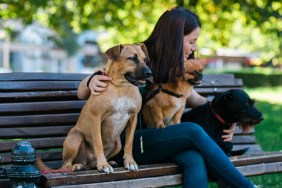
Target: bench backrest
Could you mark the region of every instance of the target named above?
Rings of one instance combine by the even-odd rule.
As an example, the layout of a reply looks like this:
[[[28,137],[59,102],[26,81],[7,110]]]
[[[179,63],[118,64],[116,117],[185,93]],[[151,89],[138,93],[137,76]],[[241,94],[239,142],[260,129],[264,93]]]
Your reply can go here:
[[[27,140],[36,148],[37,154],[41,156],[48,166],[55,168],[60,167],[62,163],[62,158],[61,154],[63,142],[67,133],[75,124],[85,101],[77,99],[76,92],[79,82],[87,75],[83,74],[37,73],[4,73],[0,75],[0,165],[5,166],[10,165],[11,159],[10,153],[16,142],[22,139]],[[202,95],[211,98],[216,94],[234,88],[242,88],[242,79],[235,79],[233,75],[228,74],[224,75],[206,75],[203,84],[195,89]],[[259,146],[255,144],[255,138],[252,134],[244,135],[238,131],[234,139],[235,147],[239,148],[247,145],[252,147],[251,151],[260,150]]]

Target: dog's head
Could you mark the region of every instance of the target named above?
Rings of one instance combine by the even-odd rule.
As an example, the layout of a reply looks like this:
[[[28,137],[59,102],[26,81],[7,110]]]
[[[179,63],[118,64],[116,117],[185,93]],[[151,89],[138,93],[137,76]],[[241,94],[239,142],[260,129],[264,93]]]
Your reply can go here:
[[[203,69],[203,66],[199,60],[191,59],[184,61],[185,76],[185,80],[192,85],[200,85],[202,83],[203,77],[202,73]]]
[[[140,87],[145,85],[145,80],[150,77],[152,73],[148,66],[146,64],[147,61],[149,61],[147,50],[144,44],[125,44],[123,45],[118,45],[113,47],[109,49],[105,52],[106,55],[109,60],[106,67],[106,72],[108,72],[110,68],[111,67],[116,66],[115,70],[114,68],[115,74],[122,74],[125,79],[132,84]]]
[[[215,114],[219,115],[219,117],[223,119],[227,124],[238,123],[239,125],[243,130],[243,131],[247,131],[251,128],[258,124],[263,120],[263,116],[261,112],[256,108],[254,104],[254,100],[250,98],[248,94],[242,90],[238,89],[233,89],[225,92],[216,96],[211,102],[211,106]]]

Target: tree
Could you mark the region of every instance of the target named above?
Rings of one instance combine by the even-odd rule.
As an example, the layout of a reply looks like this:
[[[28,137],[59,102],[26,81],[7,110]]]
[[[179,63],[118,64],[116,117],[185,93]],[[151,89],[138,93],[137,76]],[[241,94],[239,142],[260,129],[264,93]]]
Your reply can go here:
[[[99,42],[103,50],[117,43],[126,43],[139,42],[144,40],[148,37],[160,15],[166,10],[176,5],[188,7],[198,13],[203,24],[202,31],[203,34],[199,46],[214,49],[221,47],[243,48],[252,51],[263,51],[266,61],[273,58],[281,62],[281,33],[282,29],[281,16],[281,12],[282,6],[280,0],[251,0],[247,1],[241,0],[237,1],[233,0],[224,1],[216,0],[170,0],[166,1],[158,0],[153,1],[149,0],[134,0],[130,1],[124,0],[54,0],[50,1],[28,0],[5,0],[0,5],[1,9],[0,14],[2,20],[13,19],[20,19],[23,23],[28,24],[37,21],[57,32],[60,36],[64,38],[71,28],[73,32],[78,33],[84,30],[108,31],[108,38],[104,39]],[[256,31],[259,38],[253,38],[253,31]],[[265,45],[256,45],[259,40],[266,43]],[[250,44],[245,41],[249,38]],[[234,36],[240,37],[235,39]]]

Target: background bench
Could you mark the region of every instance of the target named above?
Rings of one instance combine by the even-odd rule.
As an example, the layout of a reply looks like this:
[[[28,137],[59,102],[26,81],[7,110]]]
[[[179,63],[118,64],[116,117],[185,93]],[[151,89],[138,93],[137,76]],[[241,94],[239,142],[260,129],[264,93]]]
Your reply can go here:
[[[79,82],[87,75],[83,74],[38,73],[4,73],[0,75],[0,167],[8,168],[11,164],[11,150],[20,139],[27,140],[36,148],[37,153],[47,165],[53,168],[59,168],[62,164],[62,145],[66,135],[71,128],[75,125],[81,109],[86,101],[77,99],[76,92]],[[143,165],[139,166],[140,170],[135,173],[126,171],[123,167],[115,169],[115,173],[111,174],[101,174],[96,170],[66,173],[50,174],[42,176],[40,181],[41,187],[51,187],[55,186],[70,187],[85,187],[90,185],[97,187],[156,187],[181,184],[181,171],[175,164],[155,164],[153,165]],[[239,157],[231,157],[232,161],[243,174],[247,176],[282,172],[282,152],[264,152],[256,142],[254,131],[248,134],[243,134],[237,129],[233,140],[235,149],[250,147],[248,153]],[[228,74],[224,75],[205,75],[205,79],[202,85],[196,88],[199,93],[211,99],[216,94],[234,88],[242,88],[243,84],[241,79],[236,79],[233,75]],[[5,188],[10,186],[9,179],[3,177],[0,181],[1,187]]]

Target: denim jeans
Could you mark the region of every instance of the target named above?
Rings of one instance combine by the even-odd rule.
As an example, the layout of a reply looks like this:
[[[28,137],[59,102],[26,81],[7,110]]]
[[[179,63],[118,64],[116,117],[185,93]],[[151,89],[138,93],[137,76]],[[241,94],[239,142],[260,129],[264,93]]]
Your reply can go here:
[[[141,130],[137,129],[135,133],[133,148],[133,156],[138,165],[166,162],[173,162],[179,165],[183,170],[183,186],[189,188],[195,187],[200,188],[208,188],[207,168],[212,175],[218,179],[224,182],[228,185],[235,188],[253,188],[255,185],[240,173],[222,150],[217,145],[205,132],[200,126],[194,123],[187,122],[160,129],[143,129]],[[119,164],[123,164],[122,155],[123,157],[123,152],[121,152],[112,160],[116,160]],[[143,142],[144,154],[141,153],[140,142],[141,133],[143,138]],[[123,146],[124,144],[124,134],[121,135]]]

